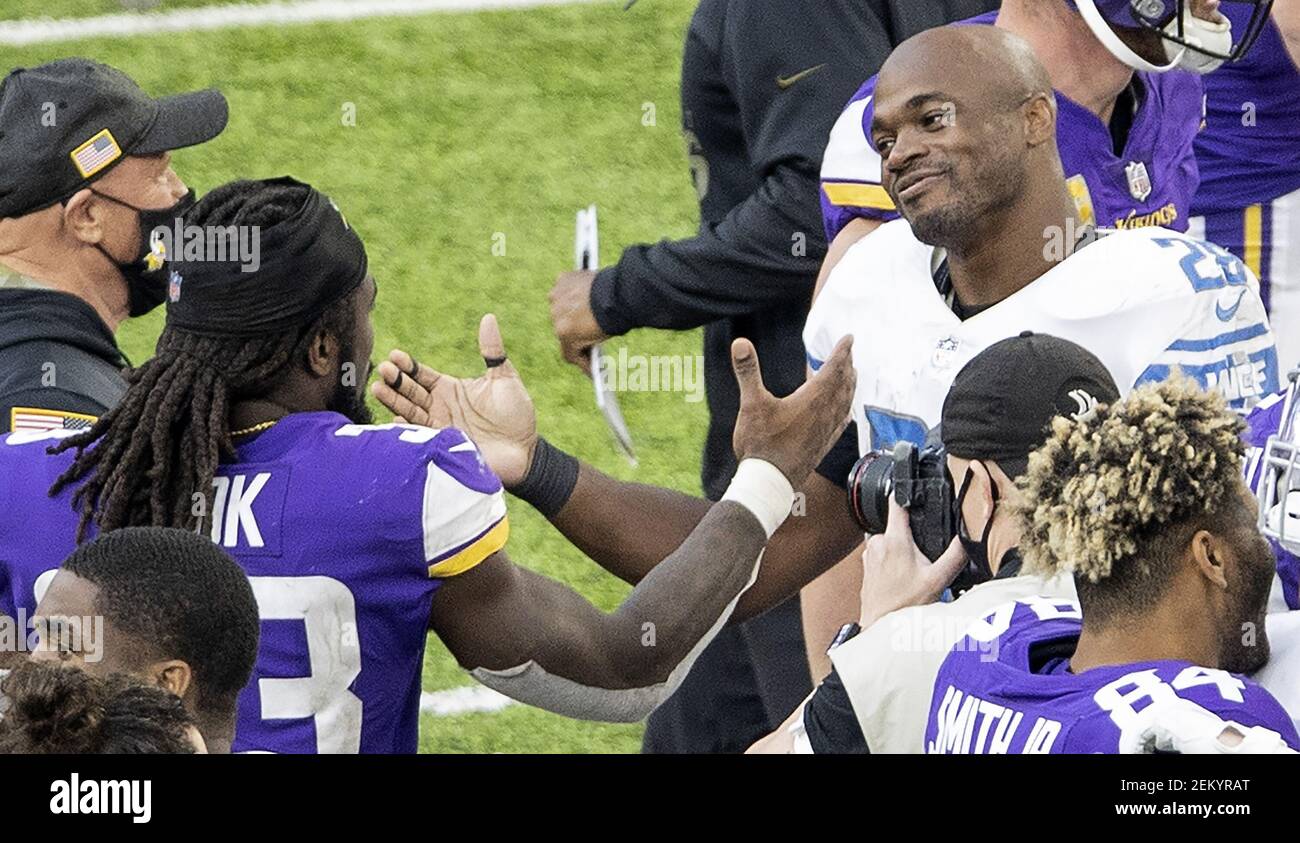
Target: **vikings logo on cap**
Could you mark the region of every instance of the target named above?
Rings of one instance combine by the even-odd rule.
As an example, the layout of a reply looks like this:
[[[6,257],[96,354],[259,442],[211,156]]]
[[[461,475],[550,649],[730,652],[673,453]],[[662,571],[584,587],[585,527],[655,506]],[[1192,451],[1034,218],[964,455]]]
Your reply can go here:
[[[150,250],[145,259],[147,270],[152,272],[161,269],[166,262],[167,254],[167,249],[162,230],[155,230],[150,237]]]

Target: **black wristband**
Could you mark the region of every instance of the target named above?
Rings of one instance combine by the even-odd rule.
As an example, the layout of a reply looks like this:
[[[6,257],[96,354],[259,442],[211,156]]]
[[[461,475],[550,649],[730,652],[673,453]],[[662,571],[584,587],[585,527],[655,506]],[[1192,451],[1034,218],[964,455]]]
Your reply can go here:
[[[527,502],[549,519],[558,513],[568,501],[576,485],[579,471],[579,460],[554,446],[539,436],[528,473],[524,480],[508,491],[515,496]]]

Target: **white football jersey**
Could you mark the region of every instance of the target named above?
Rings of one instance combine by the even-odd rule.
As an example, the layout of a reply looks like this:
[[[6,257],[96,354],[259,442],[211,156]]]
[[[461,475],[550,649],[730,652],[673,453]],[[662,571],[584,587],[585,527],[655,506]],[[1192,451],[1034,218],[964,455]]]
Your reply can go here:
[[[933,280],[943,252],[916,239],[907,221],[890,221],[852,246],[838,262],[813,305],[803,333],[809,364],[816,371],[844,335],[854,336],[853,359],[858,374],[853,415],[858,427],[859,450],[892,448],[899,440],[923,444],[927,430],[938,423],[943,401],[959,369],[989,345],[1027,330],[1071,340],[1093,352],[1110,371],[1122,395],[1141,382],[1165,379],[1176,366],[1205,386],[1223,392],[1234,408],[1243,411],[1278,388],[1279,374],[1274,341],[1254,276],[1241,261],[1220,247],[1158,227],[1110,232],[1079,249],[1013,295],[963,321],[955,315]]]
[[[1265,618],[1270,647],[1270,660],[1253,678],[1276,698],[1291,716],[1300,730],[1300,611],[1284,611],[1270,614]]]

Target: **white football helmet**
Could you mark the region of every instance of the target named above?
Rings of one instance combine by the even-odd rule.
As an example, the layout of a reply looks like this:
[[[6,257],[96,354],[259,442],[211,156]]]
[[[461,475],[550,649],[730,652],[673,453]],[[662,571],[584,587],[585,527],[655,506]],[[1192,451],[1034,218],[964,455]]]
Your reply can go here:
[[[1268,438],[1262,454],[1259,480],[1256,492],[1259,505],[1259,527],[1265,536],[1277,542],[1292,554],[1300,555],[1300,417],[1300,403],[1297,399],[1297,388],[1300,381],[1300,370],[1293,370],[1289,376],[1289,383],[1283,406],[1279,429]]]
[[[1228,18],[1220,12],[1214,22],[1193,15],[1193,0],[1065,0],[1079,12],[1095,35],[1115,57],[1137,71],[1164,72],[1178,68],[1206,74],[1227,61],[1235,61],[1247,52],[1267,23],[1273,0],[1224,0],[1233,3],[1243,3],[1253,7],[1243,32],[1235,33]]]

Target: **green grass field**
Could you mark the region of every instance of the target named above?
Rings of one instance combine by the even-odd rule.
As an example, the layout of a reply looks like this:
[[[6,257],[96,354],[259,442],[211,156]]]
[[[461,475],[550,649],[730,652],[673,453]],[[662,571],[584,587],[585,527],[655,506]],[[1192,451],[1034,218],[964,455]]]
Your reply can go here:
[[[330,193],[365,239],[381,292],[375,314],[377,358],[397,344],[443,369],[475,374],[481,367],[475,340],[479,315],[497,313],[510,351],[537,403],[541,429],[552,441],[613,474],[694,492],[707,412],[673,393],[626,393],[622,403],[642,459],[634,471],[617,456],[592,401],[589,380],[561,361],[550,327],[546,295],[556,274],[572,266],[573,211],[594,200],[600,207],[604,258],[611,262],[625,244],[691,234],[697,217],[679,132],[678,78],[681,47],[693,0],[653,0],[624,13],[621,2],[549,8],[97,40],[4,50],[7,66],[31,65],[68,55],[87,55],[125,70],[154,95],[216,85],[231,100],[230,128],[212,144],[175,154],[175,167],[200,193],[233,178],[292,174]],[[517,705],[502,712],[422,719],[422,752],[632,752],[638,749],[642,727],[583,724]],[[525,505],[511,501],[511,554],[516,560],[571,584],[602,608],[614,608],[628,588],[599,570]],[[119,0],[7,0],[0,18],[83,15],[120,11]],[[699,335],[641,331],[610,344],[640,354],[696,354]],[[471,683],[433,637],[426,660],[425,689],[436,690]],[[156,313],[125,328],[123,345],[135,361],[149,356],[162,319]],[[343,125],[348,108],[355,109],[356,126]],[[204,4],[195,0],[165,4],[166,8]],[[642,124],[652,104],[656,125]],[[504,234],[505,255],[492,253]]]

